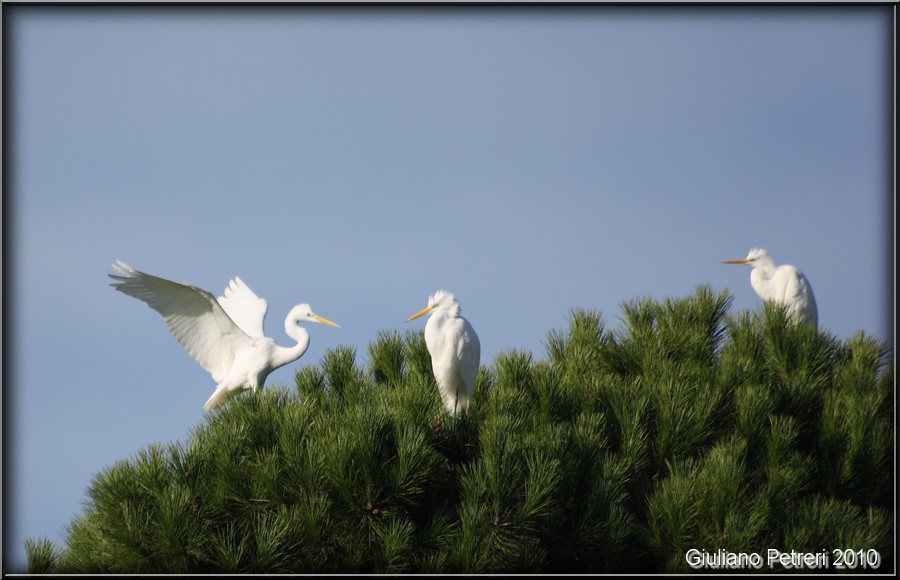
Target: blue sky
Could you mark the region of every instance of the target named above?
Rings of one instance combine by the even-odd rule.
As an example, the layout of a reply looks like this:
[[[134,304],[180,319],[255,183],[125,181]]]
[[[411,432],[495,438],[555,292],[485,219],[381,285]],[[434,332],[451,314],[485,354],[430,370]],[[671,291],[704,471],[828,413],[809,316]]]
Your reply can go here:
[[[304,301],[343,328],[312,325],[306,356],[269,376],[268,388],[288,388],[296,371],[338,345],[354,346],[361,364],[378,331],[424,327],[424,320],[404,324],[438,288],[454,292],[481,339],[483,365],[506,349],[528,350],[541,359],[548,331],[565,327],[571,307],[601,310],[610,328],[619,327],[622,302],[641,297],[683,297],[702,284],[734,293],[733,311],[761,307],[749,283],[750,268],[719,264],[765,246],[777,262],[797,264],[814,286],[821,328],[845,340],[860,330],[893,344],[892,241],[890,6],[846,7],[455,9],[418,8],[51,8],[32,6],[4,7],[11,57],[3,78],[7,103],[4,295],[4,557],[12,570],[24,569],[24,538],[64,539],[64,528],[80,511],[92,476],[152,443],[183,442],[204,418],[202,406],[215,386],[211,378],[172,338],[158,313],[107,286],[116,258],[154,275],[186,281],[219,294],[235,274],[269,302],[266,332],[286,345],[282,320],[292,305]]]

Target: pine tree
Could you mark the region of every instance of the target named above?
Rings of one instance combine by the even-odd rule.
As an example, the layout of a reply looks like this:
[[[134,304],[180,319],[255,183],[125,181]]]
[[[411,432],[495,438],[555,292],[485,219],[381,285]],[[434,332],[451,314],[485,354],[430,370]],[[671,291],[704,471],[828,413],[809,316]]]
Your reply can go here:
[[[292,391],[272,388],[238,397],[206,417],[182,444],[152,445],[98,473],[89,484],[84,512],[69,524],[64,548],[46,539],[26,540],[30,572],[111,573],[470,572],[692,572],[684,557],[688,549],[765,553],[768,548],[813,552],[838,548],[877,549],[883,558],[877,572],[893,571],[893,362],[889,347],[861,332],[845,343],[812,326],[793,323],[784,309],[772,304],[728,317],[732,296],[700,286],[692,296],[658,302],[647,298],[623,303],[624,325],[610,331],[599,311],[571,310],[568,329],[548,333],[545,361],[520,351],[501,351],[490,367],[482,366],[470,411],[454,420],[443,410],[421,331],[381,332],[367,350],[368,363],[359,363],[353,347],[330,349],[319,365],[300,368]]]

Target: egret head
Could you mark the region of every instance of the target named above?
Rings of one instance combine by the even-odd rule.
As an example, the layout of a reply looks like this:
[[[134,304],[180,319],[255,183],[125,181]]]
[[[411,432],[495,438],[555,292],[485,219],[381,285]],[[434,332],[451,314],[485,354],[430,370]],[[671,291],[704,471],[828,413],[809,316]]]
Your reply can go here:
[[[459,315],[461,309],[457,300],[451,293],[440,289],[429,297],[428,304],[425,308],[407,319],[407,322],[434,311],[443,311],[453,316]]]
[[[309,305],[304,303],[296,306],[289,313],[288,318],[294,325],[309,322],[321,323],[340,328],[338,324],[314,313]]]
[[[759,248],[752,248],[745,259],[735,259],[722,261],[723,264],[745,264],[754,267],[774,266],[774,262],[765,249]]]

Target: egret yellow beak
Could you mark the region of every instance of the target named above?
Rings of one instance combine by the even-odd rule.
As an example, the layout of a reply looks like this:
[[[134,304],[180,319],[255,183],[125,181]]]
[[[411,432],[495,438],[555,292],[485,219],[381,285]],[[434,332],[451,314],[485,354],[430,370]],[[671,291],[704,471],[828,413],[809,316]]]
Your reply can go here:
[[[313,317],[317,322],[332,326],[339,328],[340,328],[340,325],[332,321],[320,316],[314,314]]]
[[[435,305],[430,305],[408,318],[406,321],[407,322],[411,321],[426,314],[430,312],[434,309]]]
[[[745,258],[746,259],[735,259],[727,260],[720,262],[723,264],[745,264],[749,261]]]

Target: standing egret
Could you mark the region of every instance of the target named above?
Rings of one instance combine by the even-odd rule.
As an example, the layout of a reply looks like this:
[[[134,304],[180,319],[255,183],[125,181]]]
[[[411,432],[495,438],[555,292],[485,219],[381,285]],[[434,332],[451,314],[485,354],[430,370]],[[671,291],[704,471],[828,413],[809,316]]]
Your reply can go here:
[[[765,249],[753,248],[745,259],[724,260],[722,264],[745,264],[752,267],[750,278],[752,287],[763,300],[773,301],[787,305],[790,312],[799,317],[815,325],[817,324],[817,309],[811,286],[804,274],[794,266],[789,264],[777,266]]]
[[[458,410],[465,411],[475,388],[480,359],[480,342],[471,324],[461,316],[459,303],[451,293],[441,290],[429,297],[428,306],[407,319],[408,322],[426,314],[432,314],[425,326],[425,341],[431,357],[433,370],[443,403],[448,412],[455,418]]]
[[[266,301],[258,296],[238,277],[233,278],[221,297],[217,299],[209,292],[191,285],[175,282],[138,271],[118,260],[111,266],[123,276],[109,274],[116,282],[110,285],[117,290],[143,301],[162,315],[170,331],[178,341],[218,383],[216,389],[204,406],[207,411],[223,403],[228,397],[241,389],[251,389],[255,392],[264,385],[266,378],[272,371],[301,357],[309,347],[309,334],[298,324],[302,322],[316,322],[338,327],[336,323],[314,314],[307,303],[292,307],[285,320],[285,333],[298,343],[292,347],[280,346],[263,334],[263,322],[268,306]]]

